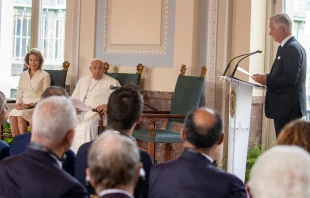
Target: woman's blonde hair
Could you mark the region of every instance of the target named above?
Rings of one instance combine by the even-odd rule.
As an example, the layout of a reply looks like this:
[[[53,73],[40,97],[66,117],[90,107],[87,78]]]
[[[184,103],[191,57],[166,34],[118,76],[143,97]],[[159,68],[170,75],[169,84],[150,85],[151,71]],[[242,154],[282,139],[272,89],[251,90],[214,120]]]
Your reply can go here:
[[[281,145],[295,145],[303,148],[310,153],[310,122],[308,122],[303,120],[300,119],[293,121],[288,124],[282,129],[278,138],[276,142],[276,144]]]
[[[38,69],[42,70],[40,69],[42,69],[42,65],[44,61],[44,59],[42,54],[37,48],[33,48],[29,50],[26,55],[24,59],[24,61],[29,67],[29,56],[32,55],[36,55],[38,57],[39,61],[39,65]],[[30,71],[30,68],[27,69]]]

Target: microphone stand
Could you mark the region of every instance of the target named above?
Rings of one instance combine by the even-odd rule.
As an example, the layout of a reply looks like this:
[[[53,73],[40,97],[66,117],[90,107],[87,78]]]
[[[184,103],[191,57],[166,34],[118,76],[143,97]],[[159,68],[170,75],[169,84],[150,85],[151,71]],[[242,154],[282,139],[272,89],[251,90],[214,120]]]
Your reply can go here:
[[[239,63],[246,58],[257,53],[261,53],[263,51],[258,50],[255,52],[253,52],[240,59],[237,63],[235,67],[231,76],[232,77],[234,77],[234,75],[236,71],[239,66]]]
[[[229,67],[230,67],[231,62],[237,58],[245,56],[247,57],[253,54],[257,53],[261,53],[260,49],[259,51],[258,49],[257,51],[250,53],[240,55],[234,58],[230,61],[226,67],[226,68],[222,76],[225,76],[227,72]]]

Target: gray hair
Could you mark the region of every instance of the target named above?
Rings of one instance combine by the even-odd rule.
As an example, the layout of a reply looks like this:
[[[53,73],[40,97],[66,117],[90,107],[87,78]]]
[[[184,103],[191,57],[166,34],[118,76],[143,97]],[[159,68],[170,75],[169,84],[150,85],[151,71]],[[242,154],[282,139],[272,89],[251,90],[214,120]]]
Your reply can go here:
[[[3,92],[0,91],[0,114],[2,112],[5,107],[6,102],[6,98]]]
[[[119,185],[127,185],[134,184],[136,175],[138,171],[140,158],[139,152],[136,144],[129,138],[117,133],[113,130],[107,130],[102,134],[98,138],[92,145],[89,151],[88,156],[88,165],[93,180],[96,186],[96,189],[108,189],[117,187]]]
[[[69,130],[74,129],[78,123],[77,119],[76,112],[70,100],[63,96],[51,96],[39,102],[37,106],[35,107],[33,115],[32,133],[37,135],[47,140],[52,144],[57,144],[61,142]]]
[[[295,146],[275,146],[267,151],[261,156],[257,160],[251,170],[250,176],[250,180],[248,184],[252,195],[256,198],[274,197],[289,198],[303,198],[310,197],[310,173],[309,169],[310,165],[310,155],[303,149],[299,147]]]
[[[283,25],[285,28],[287,32],[291,33],[292,31],[292,22],[290,18],[287,14],[283,13],[282,14],[278,14],[274,15],[269,18],[270,22],[272,19],[275,23],[275,25],[277,28],[281,25]]]

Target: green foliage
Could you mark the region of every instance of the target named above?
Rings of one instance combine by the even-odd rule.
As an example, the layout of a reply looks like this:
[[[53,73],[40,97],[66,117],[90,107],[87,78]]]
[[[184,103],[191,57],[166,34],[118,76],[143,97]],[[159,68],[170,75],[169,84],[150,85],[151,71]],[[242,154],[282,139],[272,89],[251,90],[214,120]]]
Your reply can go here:
[[[3,137],[3,141],[7,143],[8,144],[10,144],[12,140],[11,135],[10,125],[9,123],[5,123],[4,125],[3,123],[3,135],[2,133]],[[31,130],[30,126],[27,127],[27,132],[30,132]]]
[[[250,146],[248,150],[246,164],[245,182],[246,183],[248,182],[250,174],[251,169],[254,164],[256,160],[260,155],[262,153],[263,145],[261,145],[257,144],[254,140],[250,143]],[[224,156],[221,162],[221,164],[219,168],[225,171],[227,171],[227,156]]]
[[[247,183],[249,179],[251,169],[257,159],[261,154],[262,153],[263,145],[260,145],[258,144],[253,140],[250,145],[251,145],[249,149],[248,150],[246,165],[245,184],[246,183]]]
[[[3,124],[3,135],[2,133],[3,137],[3,141],[7,143],[8,144],[10,144],[12,140],[13,139],[9,137],[11,136],[10,126],[7,122],[6,124]]]

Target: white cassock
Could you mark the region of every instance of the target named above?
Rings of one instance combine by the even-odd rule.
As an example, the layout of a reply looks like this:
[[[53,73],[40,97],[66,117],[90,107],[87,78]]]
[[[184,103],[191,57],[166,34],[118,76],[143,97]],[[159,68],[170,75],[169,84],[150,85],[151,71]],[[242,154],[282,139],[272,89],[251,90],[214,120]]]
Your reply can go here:
[[[75,89],[72,95],[72,98],[76,98],[82,101],[87,106],[91,109],[94,109],[100,105],[108,103],[109,96],[114,91],[110,89],[110,85],[117,86],[121,86],[117,80],[104,74],[101,80],[96,80],[90,75],[80,79],[77,84]],[[71,148],[72,151],[76,153],[81,145],[94,139],[98,136],[99,116],[97,112],[89,111],[83,111],[78,114],[78,119],[79,123],[75,130],[75,136]]]

